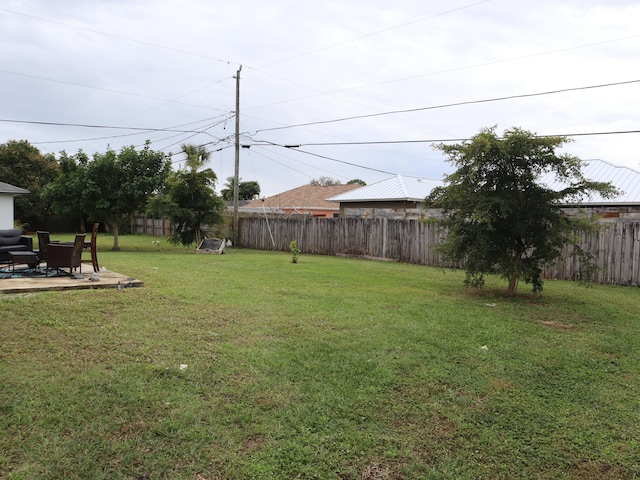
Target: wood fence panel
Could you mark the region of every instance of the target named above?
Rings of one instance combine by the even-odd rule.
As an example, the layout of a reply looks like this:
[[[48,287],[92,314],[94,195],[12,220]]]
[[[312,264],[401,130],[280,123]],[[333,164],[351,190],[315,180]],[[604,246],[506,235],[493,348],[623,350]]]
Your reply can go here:
[[[399,220],[384,218],[366,219],[356,218],[323,219],[310,217],[292,218],[268,218],[248,217],[239,219],[239,247],[267,250],[289,251],[290,241],[297,240],[301,253],[332,255],[338,254],[392,259],[403,262],[432,266],[446,266],[435,249],[447,235],[438,224],[413,220]],[[593,256],[598,269],[592,281],[599,283],[640,286],[640,222],[618,222],[605,225],[595,233],[575,232],[579,247]],[[574,246],[567,245],[562,250],[561,257],[552,265],[545,267],[543,274],[545,278],[554,278],[566,280],[584,280],[584,266]]]

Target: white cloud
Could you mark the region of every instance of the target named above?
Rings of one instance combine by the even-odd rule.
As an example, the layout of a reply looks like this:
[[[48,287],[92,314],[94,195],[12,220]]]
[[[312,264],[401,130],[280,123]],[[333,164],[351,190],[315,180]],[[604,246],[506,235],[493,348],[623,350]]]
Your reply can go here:
[[[241,178],[258,181],[267,196],[289,189],[324,175],[345,181],[358,177],[370,183],[388,176],[380,171],[440,178],[449,169],[438,152],[421,143],[373,145],[311,146],[300,148],[337,161],[261,144],[265,142],[288,144],[466,138],[487,126],[498,125],[498,132],[516,125],[543,134],[602,132],[640,129],[638,84],[428,110],[271,131],[275,127],[384,112],[640,79],[638,20],[640,8],[634,1],[572,0],[524,2],[456,0],[423,2],[407,0],[392,2],[355,0],[307,3],[285,0],[266,3],[248,0],[234,2],[117,0],[92,2],[29,0],[6,0],[0,8],[3,47],[0,51],[0,85],[4,93],[2,119],[155,128],[192,124],[184,130],[222,122],[199,135],[158,132],[122,137],[131,131],[46,126],[3,122],[3,142],[13,138],[27,139],[44,152],[85,150],[90,153],[151,140],[154,148],[177,152],[181,142],[208,143],[233,136],[234,121],[221,122],[235,110],[235,73],[241,63],[241,129],[249,134],[242,142],[255,144],[241,152]],[[598,158],[640,169],[635,147],[639,134],[579,137],[565,149],[584,158]],[[221,181],[233,174],[233,147],[212,154],[211,165]],[[211,151],[231,143],[210,144]],[[348,164],[364,165],[374,170],[361,169]]]

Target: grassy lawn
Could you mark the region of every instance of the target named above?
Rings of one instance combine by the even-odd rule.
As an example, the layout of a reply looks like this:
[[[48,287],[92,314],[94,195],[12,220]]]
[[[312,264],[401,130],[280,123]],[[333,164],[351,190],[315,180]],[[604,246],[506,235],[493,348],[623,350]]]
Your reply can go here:
[[[525,290],[515,300],[503,297],[504,281],[491,278],[483,292],[464,290],[462,273],[402,264],[304,255],[293,265],[289,253],[231,250],[225,255],[197,255],[179,246],[153,245],[149,236],[121,236],[122,252],[110,252],[111,237],[98,236],[100,265],[143,281],[145,288],[54,292],[0,297],[0,477],[10,479],[355,479],[640,479],[640,289],[547,281],[540,300]]]

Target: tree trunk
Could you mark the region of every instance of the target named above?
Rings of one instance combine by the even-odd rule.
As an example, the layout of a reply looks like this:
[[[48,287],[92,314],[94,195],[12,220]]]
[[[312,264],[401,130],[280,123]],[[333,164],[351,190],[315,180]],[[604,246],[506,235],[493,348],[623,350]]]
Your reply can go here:
[[[112,223],[112,229],[114,241],[112,249],[112,251],[118,251],[120,250],[119,243],[118,231],[119,231],[117,222]]]
[[[514,255],[512,265],[513,263],[513,268],[512,272],[509,277],[508,295],[512,297],[516,295],[518,281],[520,274],[518,270],[519,265],[522,259],[522,255],[524,254],[524,250],[520,252],[518,252]]]
[[[513,272],[509,278],[508,292],[507,292],[509,296],[515,296],[516,294],[517,285],[519,276],[517,272]]]

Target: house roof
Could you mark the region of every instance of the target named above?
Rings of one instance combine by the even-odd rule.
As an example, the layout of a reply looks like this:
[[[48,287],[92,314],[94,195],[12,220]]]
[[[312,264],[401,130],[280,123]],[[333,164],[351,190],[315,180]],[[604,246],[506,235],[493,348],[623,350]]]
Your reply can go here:
[[[326,199],[333,196],[356,189],[361,186],[357,184],[343,184],[324,186],[312,185],[308,184],[273,196],[262,199],[253,200],[243,207],[247,209],[264,208],[271,210],[278,209],[297,210],[301,213],[312,210],[337,210],[337,206],[333,203],[329,203]]]
[[[328,202],[337,202],[341,203],[358,202],[385,201],[411,201],[422,202],[429,194],[434,187],[443,185],[443,181],[426,178],[397,175],[388,179],[328,198]]]
[[[619,205],[640,204],[640,172],[628,167],[618,166],[603,160],[594,159],[582,161],[582,172],[584,177],[592,181],[601,182],[609,182],[622,192],[619,196],[607,199],[598,194],[593,194],[589,197],[585,197],[580,203],[582,205],[595,205],[612,204]],[[552,189],[557,190],[564,188],[565,184],[556,180],[551,173],[542,177],[542,183]]]
[[[328,199],[329,202],[349,203],[362,202],[407,201],[423,201],[436,186],[444,186],[444,181],[425,178],[397,175],[385,180],[337,195]],[[582,172],[584,177],[592,181],[603,182],[609,182],[622,192],[618,197],[606,199],[597,194],[586,197],[579,203],[583,205],[593,205],[612,204],[616,205],[629,204],[640,204],[640,172],[627,167],[620,166],[601,160],[596,159],[582,161]],[[553,174],[547,174],[542,177],[541,182],[551,189],[562,189],[565,185],[555,179]]]
[[[31,193],[28,190],[8,184],[9,183],[0,182],[0,194],[9,194],[16,195],[23,194],[27,194]]]

